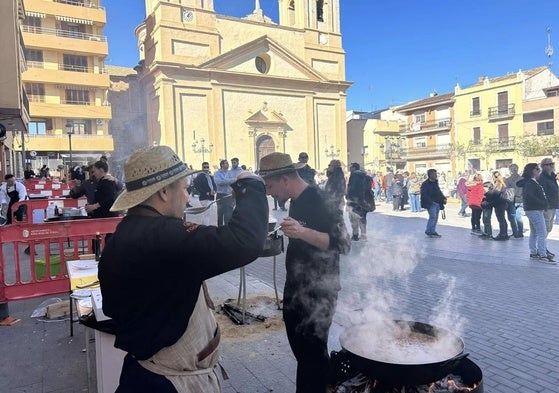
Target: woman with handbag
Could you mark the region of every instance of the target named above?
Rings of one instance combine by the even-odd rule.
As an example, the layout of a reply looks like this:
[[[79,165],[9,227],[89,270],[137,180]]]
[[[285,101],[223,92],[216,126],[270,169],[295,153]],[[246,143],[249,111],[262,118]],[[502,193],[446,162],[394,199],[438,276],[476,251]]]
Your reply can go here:
[[[517,186],[522,187],[523,205],[525,213],[528,218],[530,227],[529,247],[530,249],[530,258],[544,263],[557,264],[547,250],[547,230],[544,215],[544,211],[547,207],[548,203],[544,189],[537,180],[541,170],[537,163],[529,163],[524,168],[521,179],[517,182]]]

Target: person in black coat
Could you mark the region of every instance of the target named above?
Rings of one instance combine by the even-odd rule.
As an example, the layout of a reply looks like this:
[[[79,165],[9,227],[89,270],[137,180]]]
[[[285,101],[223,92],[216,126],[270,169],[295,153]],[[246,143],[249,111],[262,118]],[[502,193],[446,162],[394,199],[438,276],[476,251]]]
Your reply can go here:
[[[552,231],[556,212],[559,207],[559,188],[554,171],[554,163],[551,158],[544,158],[541,162],[541,172],[538,178],[538,183],[543,187],[546,197],[548,205],[544,211],[544,216],[546,223],[546,227],[548,235]]]
[[[327,173],[327,181],[324,189],[325,191],[325,199],[328,206],[336,211],[343,212],[344,198],[346,191],[346,187],[345,176],[339,160],[331,160],[328,166]]]
[[[113,320],[115,328],[115,347],[127,352],[122,368],[118,392],[142,392],[175,393],[179,391],[214,393],[221,391],[216,365],[219,359],[219,333],[204,286],[204,280],[241,267],[255,260],[263,249],[268,223],[268,204],[262,179],[246,172],[240,174],[232,187],[235,191],[236,207],[228,224],[220,228],[184,222],[183,211],[189,199],[187,189],[190,170],[168,146],[157,146],[145,151],[134,152],[124,166],[126,189],[112,205],[112,211],[129,210],[104,248],[99,265],[99,278],[103,301],[103,312]],[[180,390],[174,386],[187,386]]]
[[[422,184],[420,190],[421,207],[426,209],[430,215],[426,226],[425,234],[429,237],[434,238],[439,238],[442,236],[436,232],[436,227],[440,210],[443,209],[447,201],[446,198],[440,189],[437,178],[437,173],[436,169],[429,169],[427,172],[428,177]]]
[[[524,210],[530,225],[530,235],[529,240],[530,258],[540,262],[553,264],[557,263],[553,259],[554,254],[549,252],[547,248],[547,233],[544,215],[544,211],[548,206],[548,201],[544,189],[537,179],[540,175],[541,170],[536,163],[530,163],[525,166],[522,176],[522,179],[517,182],[517,186],[522,187]]]
[[[194,186],[199,194],[199,200],[203,206],[208,205],[201,202],[203,201],[212,201],[215,199],[216,191],[217,187],[213,176],[211,175],[209,163],[207,162],[202,162],[202,169],[204,171],[198,174],[193,181]]]

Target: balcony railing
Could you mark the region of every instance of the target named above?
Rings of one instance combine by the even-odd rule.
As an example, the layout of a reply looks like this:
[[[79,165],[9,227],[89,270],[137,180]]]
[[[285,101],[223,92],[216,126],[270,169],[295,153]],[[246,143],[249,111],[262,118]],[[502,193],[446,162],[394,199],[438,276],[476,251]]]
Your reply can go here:
[[[439,144],[441,145],[427,146],[417,146],[405,148],[402,152],[402,156],[405,157],[410,158],[418,156],[446,156],[449,151],[449,144]]]
[[[61,105],[62,104],[77,105],[83,105],[88,106],[92,104],[88,101],[70,100],[60,100]]]
[[[91,1],[68,0],[67,0],[54,0],[54,2],[71,5],[73,5],[91,8],[99,9],[103,10],[105,8],[101,6],[96,4],[95,4]]]
[[[513,116],[515,115],[515,104],[509,104],[506,106],[502,106],[490,107],[488,110],[488,118],[491,119],[503,118]]]
[[[39,27],[27,25],[23,25],[23,31],[27,33],[41,34],[52,35],[62,37],[94,41],[106,42],[106,37],[104,36],[66,30],[56,29],[51,28]]]
[[[26,63],[28,68],[36,68],[56,70],[76,72],[91,73],[96,73],[95,68],[91,67],[75,65],[46,63],[38,61],[27,61]],[[106,68],[99,68],[97,74],[107,74]]]
[[[418,123],[420,122],[414,122],[410,124],[406,124],[400,125],[399,130],[401,133],[410,134],[414,134],[426,132],[433,131],[447,130],[451,128],[452,124],[452,118],[445,118],[429,121]]]
[[[481,116],[481,110],[479,109],[474,110],[470,111],[470,117],[477,117]]]
[[[30,102],[37,102],[44,103],[45,101],[45,96],[43,95],[29,95],[28,97]]]
[[[502,138],[493,138],[489,139],[489,144],[494,146],[499,150],[512,150],[516,148],[516,143],[515,138],[513,135],[512,137]]]

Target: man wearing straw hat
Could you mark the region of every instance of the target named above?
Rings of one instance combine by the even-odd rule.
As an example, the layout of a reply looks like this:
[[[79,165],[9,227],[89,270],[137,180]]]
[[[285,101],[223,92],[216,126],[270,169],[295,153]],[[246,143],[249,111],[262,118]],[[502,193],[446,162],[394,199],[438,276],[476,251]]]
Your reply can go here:
[[[339,270],[339,254],[347,252],[350,244],[341,211],[334,209],[328,209],[321,191],[316,187],[311,186],[301,178],[297,171],[301,164],[293,164],[289,155],[275,152],[262,158],[259,167],[259,174],[265,179],[267,193],[281,201],[291,200],[288,217],[281,223],[281,229],[289,239],[286,257],[286,276],[283,314],[289,343],[298,363],[297,368],[296,384],[298,393],[325,392],[331,376],[330,363],[327,346],[328,335],[337,302],[337,296],[340,289]]]
[[[103,299],[103,312],[114,320],[116,327],[115,346],[127,352],[122,369],[118,393],[167,392],[221,392],[221,383],[215,371],[218,360],[219,329],[210,310],[211,302],[205,290],[204,280],[245,265],[256,259],[263,247],[266,236],[268,217],[268,207],[263,180],[255,175],[243,171],[232,185],[236,198],[237,206],[228,225],[219,228],[182,222],[183,212],[189,200],[187,180],[191,172],[170,147],[158,146],[133,153],[124,167],[126,189],[113,204],[111,211],[129,210],[104,249],[99,265],[99,277]]]

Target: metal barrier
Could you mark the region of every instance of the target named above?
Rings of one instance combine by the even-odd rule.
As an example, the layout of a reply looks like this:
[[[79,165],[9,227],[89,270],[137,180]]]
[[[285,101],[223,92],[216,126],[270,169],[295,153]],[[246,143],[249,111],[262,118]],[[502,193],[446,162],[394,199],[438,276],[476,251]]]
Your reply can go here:
[[[73,220],[38,224],[16,223],[11,225],[0,227],[0,303],[8,301],[28,299],[48,295],[68,292],[70,287],[66,270],[66,259],[77,259],[80,254],[92,253],[92,244],[97,234],[101,235],[103,247],[107,234],[114,232],[122,217],[112,218]]]

